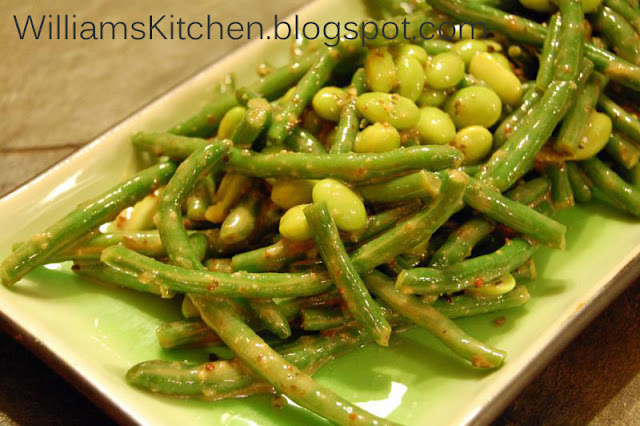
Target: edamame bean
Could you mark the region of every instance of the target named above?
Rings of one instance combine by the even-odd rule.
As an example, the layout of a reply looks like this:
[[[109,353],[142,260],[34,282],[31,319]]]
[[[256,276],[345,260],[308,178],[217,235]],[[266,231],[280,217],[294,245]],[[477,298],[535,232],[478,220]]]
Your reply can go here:
[[[221,140],[230,138],[238,124],[243,118],[246,111],[246,108],[243,106],[235,106],[225,113],[223,117],[220,122],[217,133],[217,138]]]
[[[313,238],[313,234],[309,226],[304,211],[304,209],[311,204],[302,204],[293,207],[286,211],[280,220],[279,227],[279,231],[282,236],[293,241],[305,241]]]
[[[356,106],[359,113],[368,120],[372,122],[387,122],[399,130],[408,129],[416,125],[420,115],[419,107],[411,100],[398,94],[390,94],[378,92],[361,94],[356,101]]]
[[[391,151],[400,147],[401,143],[400,133],[392,126],[388,123],[374,123],[359,133],[353,146],[353,151],[360,153],[370,153]]]
[[[494,53],[489,53],[499,64],[503,66],[510,71],[511,71],[511,65],[509,60],[504,54],[497,52],[492,52]]]
[[[556,6],[548,0],[519,0],[520,2],[525,8],[539,12],[551,12],[556,10]]]
[[[498,61],[497,54],[483,53],[479,53],[472,58],[469,67],[470,73],[487,84],[500,98],[503,103],[510,105],[517,105],[520,101],[522,97],[522,85],[520,81],[513,72]]]
[[[449,144],[454,138],[456,134],[456,129],[454,124],[449,115],[440,109],[435,107],[425,107],[420,109],[420,118],[416,126],[421,138],[422,144],[435,144],[440,145]]]
[[[492,134],[484,127],[476,125],[472,126],[466,127],[456,133],[454,138],[450,145],[454,146],[464,154],[464,158],[463,165],[471,165],[479,163],[482,160],[490,153],[492,146]]]
[[[468,67],[472,57],[479,53],[486,52],[489,50],[486,44],[479,40],[470,39],[472,40],[463,40],[458,42],[454,44],[453,48],[454,52],[458,54],[462,59],[467,67]]]
[[[466,288],[465,293],[476,297],[493,297],[505,294],[513,290],[516,285],[516,281],[512,275],[508,273],[497,280],[479,287]]]
[[[396,63],[397,71],[397,80],[398,86],[396,91],[399,94],[415,102],[420,96],[423,90],[425,82],[425,72],[421,63],[416,59],[412,57],[400,57]]]
[[[395,64],[392,56],[386,48],[370,49],[365,61],[364,69],[365,71],[365,82],[369,90],[373,92],[378,92],[389,93],[397,85],[397,73]]]
[[[271,200],[278,206],[284,209],[289,209],[299,204],[312,203],[312,191],[314,186],[317,181],[313,180],[301,179],[295,180],[278,180],[273,183],[271,193]]]
[[[438,90],[429,88],[425,88],[420,96],[417,101],[418,105],[421,107],[425,107],[429,106],[438,107],[444,104],[448,96],[448,91],[442,90]]]
[[[315,94],[312,100],[312,106],[316,113],[322,118],[329,121],[338,122],[340,117],[340,113],[346,101],[347,96],[346,91],[337,87],[329,86],[321,89]]]
[[[460,90],[453,94],[447,101],[444,109],[451,117],[454,123],[458,129],[474,125],[478,125],[489,128],[496,123],[500,116],[502,108],[501,100],[493,90],[487,87],[477,86],[472,86]]]
[[[578,160],[583,160],[592,157],[602,150],[609,140],[612,132],[612,121],[607,115],[594,111],[590,114],[588,124],[585,129],[579,144],[577,153],[575,154],[573,159]]]
[[[415,59],[419,61],[423,66],[427,63],[429,58],[428,54],[425,49],[419,46],[412,44],[401,44],[397,49],[396,57],[399,58],[406,57],[410,57]]]
[[[428,86],[437,89],[447,89],[455,86],[464,78],[465,72],[465,65],[463,60],[457,53],[451,52],[446,52],[434,56],[426,66],[425,78]]]
[[[347,186],[337,180],[328,178],[320,181],[314,186],[312,196],[314,203],[325,201],[330,213],[340,231],[353,232],[358,231],[366,227],[368,219],[365,207],[363,202],[359,196]]]

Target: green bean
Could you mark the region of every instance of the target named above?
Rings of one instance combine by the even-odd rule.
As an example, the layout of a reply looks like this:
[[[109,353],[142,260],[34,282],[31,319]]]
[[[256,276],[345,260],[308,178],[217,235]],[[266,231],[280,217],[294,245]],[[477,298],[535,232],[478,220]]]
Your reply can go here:
[[[182,301],[181,308],[181,312],[184,318],[188,320],[193,319],[200,319],[200,314],[199,312],[193,303],[190,297],[184,296]],[[110,268],[113,272],[117,270]]]
[[[232,207],[242,198],[252,184],[252,178],[234,173],[227,172],[222,179],[216,194],[216,202],[209,206],[205,213],[205,218],[209,221],[215,223],[223,223]]]
[[[640,11],[632,6],[625,0],[604,0],[603,3],[618,14],[625,18],[628,22],[635,30],[636,32],[640,32]]]
[[[258,272],[278,272],[293,262],[306,259],[312,259],[316,257],[314,246],[310,241],[298,242],[289,240],[282,237],[279,241],[269,246],[237,254],[232,259],[233,270],[237,271]]]
[[[337,63],[336,56],[329,51],[325,51],[318,60],[299,81],[290,99],[282,106],[282,111],[274,115],[272,122],[267,133],[268,140],[273,144],[281,144],[291,135],[293,130],[297,125],[300,115],[304,109],[312,99],[314,95],[326,82],[330,76],[334,67]]]
[[[555,79],[563,81],[575,81],[578,77],[580,65],[583,56],[584,44],[584,37],[583,28],[584,14],[582,10],[582,5],[580,0],[559,0],[558,3],[562,19],[559,37],[560,41],[560,45],[556,59]]]
[[[568,174],[568,169],[564,163],[560,163],[558,164],[552,164],[547,167],[547,172],[552,182],[551,189],[551,200],[555,209],[560,210],[573,206],[575,204],[574,197]]]
[[[531,207],[547,196],[549,193],[551,185],[548,179],[544,177],[538,177],[525,182],[518,184],[506,193],[507,196],[514,201]]]
[[[571,100],[577,90],[575,82],[559,81],[554,81],[537,104],[533,107],[517,129],[508,139],[503,146],[494,153],[476,176],[479,179],[489,183],[502,191],[506,190],[527,173],[532,167],[537,154],[547,141],[556,126],[564,116],[571,104]]]
[[[635,165],[632,169],[627,171],[626,176],[627,180],[634,186],[636,187],[640,187],[640,165]]]
[[[275,302],[269,298],[254,298],[248,299],[248,303],[251,308],[257,315],[264,325],[266,329],[283,339],[285,339],[291,336],[291,329],[288,320]]]
[[[391,327],[384,317],[380,308],[372,299],[348,255],[340,238],[338,230],[325,201],[311,205],[305,209],[305,214],[315,238],[318,249],[331,278],[345,301],[347,307],[354,317],[372,337],[375,342],[383,346],[387,346],[391,331]]]
[[[560,39],[562,23],[562,18],[561,14],[554,14],[550,19],[547,32],[540,57],[540,62],[538,74],[536,78],[536,86],[537,91],[544,92],[554,79],[556,58],[557,58],[560,47],[561,40]]]
[[[496,280],[525,262],[536,250],[536,246],[521,238],[517,238],[509,241],[496,252],[486,255],[475,257],[441,269],[429,268],[416,268],[402,271],[396,281],[396,287],[405,294],[440,294],[456,292],[474,286],[478,287]]]
[[[351,152],[358,133],[359,123],[359,118],[357,114],[356,101],[357,97],[365,91],[364,82],[364,71],[361,67],[353,75],[350,86],[347,92],[347,100],[340,113],[339,121],[336,130],[334,139],[331,145],[331,153],[342,153]]]
[[[464,202],[492,219],[528,236],[543,244],[553,247],[563,249],[565,245],[566,226],[547,217],[524,205],[511,200],[477,179],[471,177],[464,196]]]
[[[538,103],[542,95],[535,87],[530,87],[525,93],[522,98],[522,102],[508,117],[503,120],[494,132],[493,137],[493,148],[500,148],[505,142],[518,128],[523,120],[528,114],[531,109]]]
[[[247,240],[254,231],[257,223],[257,216],[263,197],[262,192],[258,190],[251,190],[242,197],[239,202],[229,213],[224,220],[220,229],[220,237],[223,243],[231,245]]]
[[[136,365],[127,372],[126,378],[129,383],[140,388],[159,394],[182,397],[193,397],[214,400],[237,396],[245,396],[273,392],[272,387],[247,373],[246,368],[238,358],[222,360],[200,364],[195,364],[188,362],[173,362],[157,360],[144,362]],[[305,336],[290,344],[279,346],[277,351],[284,359],[306,372],[311,374],[336,356],[362,345],[370,340],[366,334],[356,327],[352,326],[338,331],[333,335],[323,335]],[[201,323],[204,328],[208,327]]]
[[[363,198],[366,203],[375,203],[398,202],[409,201],[421,198],[434,198],[439,195],[441,183],[439,179],[431,172],[421,171],[407,175],[378,183],[357,186],[355,189]]]
[[[326,307],[303,309],[301,313],[301,328],[306,331],[320,331],[338,327],[343,325],[353,319],[351,315],[345,315],[341,310]]]
[[[10,286],[21,278],[31,270],[62,250],[70,247],[88,235],[100,225],[116,217],[120,211],[136,202],[168,181],[176,169],[174,163],[164,163],[142,171],[131,178],[108,191],[83,204],[49,227],[45,231],[35,234],[15,251],[7,256],[0,264],[0,281],[6,286]]]
[[[244,88],[241,88],[236,91],[236,98],[245,105],[251,99],[257,97],[263,97],[271,101],[277,98],[288,89],[296,84],[319,59],[323,52],[318,52],[311,55],[305,55],[293,62],[277,69],[268,74],[262,79]]]
[[[617,203],[634,216],[640,216],[640,190],[628,184],[607,166],[595,157],[579,163],[582,169],[593,183],[600,190],[615,203]]]
[[[631,140],[637,143],[640,143],[640,120],[633,114],[626,111],[605,95],[602,93],[598,101],[598,105],[602,110],[606,114],[612,119],[613,127],[624,135],[628,136]]]
[[[202,110],[192,117],[170,129],[169,133],[182,136],[195,137],[200,137],[205,138],[213,135],[226,112],[238,105],[238,101],[233,93],[226,93],[218,95],[214,101],[204,106]]]
[[[517,41],[538,46],[543,44],[548,30],[542,25],[530,20],[478,3],[464,2],[460,0],[427,0],[428,4],[456,19],[466,22],[483,22],[488,30],[500,31]],[[585,56],[594,62],[597,70],[611,79],[635,90],[640,90],[640,68],[617,56],[586,42],[584,48]]]
[[[592,195],[590,185],[587,178],[574,162],[566,162],[567,166],[568,174],[571,185],[572,191],[576,200],[576,201],[584,203],[589,201]]]
[[[442,226],[459,207],[467,183],[465,175],[455,170],[449,170],[444,177],[440,194],[432,203],[417,213],[399,222],[393,227],[361,246],[351,254],[351,258],[357,271],[361,273],[365,273],[382,264],[388,263],[397,256],[410,250],[421,243],[428,240],[433,233]]]
[[[108,265],[121,271],[138,275],[141,280],[165,286],[178,292],[210,297],[217,296],[243,297],[252,298],[301,296],[318,294],[328,289],[332,285],[329,279],[325,274],[312,272],[308,273],[268,273],[258,274],[242,272],[228,273],[205,271],[204,267],[194,270],[168,265],[136,253],[123,247],[114,246],[106,249],[102,252],[101,260]]]
[[[375,271],[365,276],[367,287],[386,304],[401,315],[410,319],[418,325],[428,330],[437,338],[461,357],[471,362],[474,367],[481,368],[498,368],[504,361],[505,353],[489,346],[468,335],[451,320],[429,305],[421,303],[410,296],[405,295],[396,290],[391,279],[379,272]]]
[[[445,243],[438,249],[429,262],[429,266],[435,268],[443,268],[461,261],[470,256],[475,245],[476,245],[493,231],[495,227],[492,223],[480,218],[473,218],[463,224],[452,232]]]
[[[296,127],[290,136],[285,140],[284,145],[289,149],[295,152],[314,154],[326,154],[327,150],[323,144],[315,138],[312,133],[300,127]]]
[[[380,425],[393,423],[374,416],[342,399],[329,390],[315,382],[312,378],[290,363],[267,345],[264,341],[251,330],[224,301],[213,300],[206,304],[202,303],[198,300],[196,304],[200,310],[205,321],[222,339],[253,373],[269,382],[279,392],[284,394],[303,407],[337,424],[347,425]]]
[[[344,236],[345,241],[356,243],[366,241],[393,226],[396,222],[417,211],[421,203],[417,202],[410,203],[369,216],[367,226],[362,230],[355,232],[349,233]]]
[[[341,154],[327,154],[283,153],[264,155],[243,150],[231,149],[227,165],[228,169],[245,175],[265,178],[270,177],[282,177],[312,179],[332,178],[355,182],[368,180],[383,177],[390,177],[408,171],[424,169],[429,170],[439,170],[460,165],[463,156],[455,148],[444,146],[419,146],[384,153],[362,154],[349,153]]]
[[[610,8],[605,6],[599,9],[596,13],[592,15],[592,21],[595,28],[599,31],[603,38],[607,40],[612,47],[614,52],[621,57],[636,65],[640,64],[640,44],[637,33],[627,20],[622,16]]]
[[[439,297],[432,306],[448,318],[456,318],[480,315],[505,309],[509,309],[521,306],[529,300],[530,296],[526,287],[522,285],[518,285],[514,290],[500,296],[494,297],[485,297],[481,298],[467,295],[459,295],[444,299]]]
[[[214,272],[224,272],[231,273],[235,270],[232,265],[232,260],[227,258],[210,258],[205,261],[205,266],[207,270]]]
[[[137,291],[159,295],[164,298],[170,298],[174,296],[175,292],[163,286],[152,283],[147,283],[141,282],[137,276],[133,274],[118,271],[102,264],[97,263],[95,264],[74,264],[72,270],[78,275],[84,279],[91,281],[96,281],[134,290]]]
[[[169,133],[141,132],[137,132],[132,137],[132,144],[139,149],[152,152],[158,157],[167,156],[176,161],[184,160],[195,151],[209,143],[206,139],[174,135]]]
[[[632,169],[640,160],[640,150],[636,146],[621,135],[614,133],[612,133],[608,142],[604,149],[610,156],[626,169]]]
[[[171,349],[189,347],[215,346],[223,344],[220,337],[216,334],[205,324],[199,320],[165,322],[159,326],[156,330],[157,339],[160,346],[165,349]]]
[[[236,146],[243,147],[252,147],[256,150],[260,150],[257,141],[258,137],[262,134],[269,125],[272,118],[271,104],[263,98],[253,98],[247,104],[247,110],[230,137]]]
[[[179,265],[191,267],[195,264],[200,264],[200,259],[194,258],[192,247],[189,241],[188,235],[182,223],[181,205],[187,197],[201,175],[211,168],[225,156],[231,146],[231,142],[223,141],[204,146],[193,153],[178,168],[161,195],[156,220],[161,239],[171,260]]]

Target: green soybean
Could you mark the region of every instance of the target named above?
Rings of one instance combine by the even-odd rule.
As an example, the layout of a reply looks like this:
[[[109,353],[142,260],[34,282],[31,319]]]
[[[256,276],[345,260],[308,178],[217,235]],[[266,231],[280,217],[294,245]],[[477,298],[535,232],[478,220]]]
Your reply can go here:
[[[300,204],[312,203],[312,191],[317,180],[297,179],[293,179],[291,180],[277,180],[272,184],[271,199],[277,206],[284,209],[288,209]]]
[[[479,125],[488,128],[495,124],[501,115],[502,107],[502,103],[498,95],[490,88],[479,86],[472,86],[474,87],[463,88],[451,96],[446,103],[444,109],[451,117],[456,127],[460,129],[466,127],[474,125]]]
[[[340,112],[346,101],[347,96],[346,91],[340,88],[329,86],[321,89],[315,94],[312,100],[312,105],[316,113],[323,119],[334,122],[338,122],[340,117]]]
[[[313,202],[318,203],[323,201],[327,203],[327,206],[337,226],[341,231],[352,232],[358,231],[364,229],[368,222],[368,218],[364,204],[360,197],[352,190],[347,186],[337,180],[328,178],[320,181],[314,186],[312,193]]]
[[[464,78],[465,72],[465,64],[463,60],[457,53],[451,52],[445,52],[434,56],[426,66],[425,75],[426,82],[428,86],[437,89],[446,89],[454,87]]]
[[[453,51],[459,55],[462,59],[468,68],[472,58],[479,53],[487,52],[488,50],[487,44],[479,40],[469,39],[471,40],[462,40],[454,44]]]
[[[314,238],[304,213],[304,209],[311,204],[301,204],[291,208],[284,213],[280,221],[279,227],[279,231],[282,236],[293,241],[305,241]]]
[[[449,115],[440,109],[435,107],[424,107],[420,109],[420,117],[416,126],[423,144],[432,144],[443,145],[448,144],[454,139],[456,132],[455,125]]]
[[[361,94],[356,101],[356,106],[359,113],[368,120],[372,122],[387,122],[399,130],[412,128],[418,121],[420,114],[419,109],[412,100],[397,94],[390,94],[378,92]]]
[[[594,111],[593,111],[589,117],[589,121],[578,146],[576,154],[571,158],[577,160],[584,160],[592,157],[604,148],[610,138],[612,130],[612,121],[607,115]]]
[[[396,61],[397,73],[397,78],[398,84],[396,92],[402,96],[415,101],[419,98],[424,88],[425,82],[425,72],[422,64],[416,59],[412,57],[401,57]]]
[[[428,62],[429,58],[428,54],[424,48],[414,44],[403,44],[396,49],[396,57],[399,58],[405,57],[417,59],[423,66]]]
[[[522,97],[522,85],[520,81],[512,71],[499,62],[495,54],[487,53],[478,53],[470,60],[469,70],[471,74],[483,81],[499,96],[502,102],[508,105],[517,105],[520,101]]]
[[[431,106],[438,107],[444,104],[450,94],[444,90],[438,90],[429,88],[425,88],[422,93],[419,97],[417,101],[418,106],[423,107]]]
[[[401,143],[401,139],[398,130],[387,122],[383,123],[375,123],[367,127],[361,132],[358,135],[353,146],[353,151],[359,153],[375,153],[391,151],[400,147]]]
[[[484,127],[476,125],[466,127],[458,131],[450,144],[460,150],[464,155],[463,165],[472,165],[481,162],[491,151],[493,140],[492,134]]]
[[[397,70],[392,56],[386,48],[370,49],[365,61],[364,67],[365,75],[365,81],[367,86],[370,91],[388,93],[394,88],[397,83]]]

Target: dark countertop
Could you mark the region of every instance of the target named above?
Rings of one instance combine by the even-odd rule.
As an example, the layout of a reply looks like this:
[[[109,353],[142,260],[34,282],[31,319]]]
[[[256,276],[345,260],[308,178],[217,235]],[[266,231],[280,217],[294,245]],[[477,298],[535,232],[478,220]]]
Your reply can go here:
[[[271,21],[275,13],[283,16],[306,2],[302,0],[237,0],[230,2],[215,0],[193,0],[189,2],[166,0],[140,0],[136,2],[121,0],[63,0],[55,3],[55,7],[33,6],[23,2],[7,2],[0,5],[6,19],[0,30],[0,51],[4,60],[0,72],[3,88],[0,94],[0,117],[3,133],[0,143],[0,194],[6,192],[53,164],[172,86],[241,44],[230,40],[210,42],[156,40],[152,41],[95,41],[19,40],[11,15],[71,13],[86,19],[110,18],[114,20],[153,13],[168,14],[178,11],[186,17],[210,13],[230,22],[235,19]],[[640,416],[640,286],[636,283],[620,296],[525,389],[495,422],[500,425],[523,424],[567,424],[624,425],[637,423]],[[0,334],[0,360],[3,370],[0,380],[0,424],[15,425],[111,425],[112,421],[60,377],[6,334]]]

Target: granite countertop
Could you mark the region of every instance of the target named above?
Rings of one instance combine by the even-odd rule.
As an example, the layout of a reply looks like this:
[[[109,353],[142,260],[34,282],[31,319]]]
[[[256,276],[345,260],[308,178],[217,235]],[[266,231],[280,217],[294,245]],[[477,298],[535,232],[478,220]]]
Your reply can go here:
[[[54,3],[4,1],[0,6],[5,20],[0,29],[0,53],[4,59],[0,69],[0,120],[4,134],[0,139],[0,194],[5,193],[55,163],[174,85],[244,42],[231,40],[213,41],[145,40],[141,41],[19,40],[12,15],[23,19],[28,13],[39,19],[44,14],[74,14],[83,19],[129,20],[133,17],[177,13],[186,18],[211,14],[221,20],[259,20],[268,27],[275,13],[283,16],[304,4],[304,0],[236,0],[232,2],[217,0],[193,0],[186,2],[167,0],[61,0]],[[508,407],[494,424],[566,424],[623,425],[636,423],[640,417],[640,286],[636,282],[621,295],[548,366]],[[7,335],[0,333],[0,360],[3,370],[0,380],[0,424],[19,425],[62,424],[67,425],[114,424],[109,418],[39,360]]]

